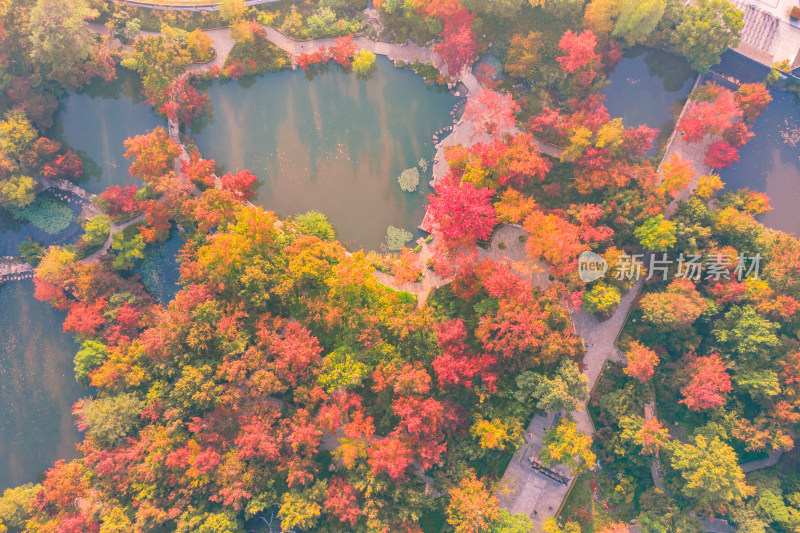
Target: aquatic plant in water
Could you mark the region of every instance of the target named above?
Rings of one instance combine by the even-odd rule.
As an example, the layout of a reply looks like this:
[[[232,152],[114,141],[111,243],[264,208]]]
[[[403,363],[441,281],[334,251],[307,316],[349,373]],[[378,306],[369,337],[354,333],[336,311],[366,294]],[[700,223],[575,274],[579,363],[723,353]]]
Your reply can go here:
[[[49,234],[54,235],[59,233],[67,229],[74,219],[74,213],[68,206],[51,198],[38,196],[31,204],[24,207],[9,206],[8,209],[16,218],[28,221],[37,228]]]
[[[402,190],[406,192],[411,192],[415,191],[419,183],[420,179],[420,175],[419,171],[416,167],[404,170],[398,178],[398,181]]]
[[[413,238],[413,234],[405,229],[389,226],[386,239],[388,249],[392,251],[399,251],[407,242]]]

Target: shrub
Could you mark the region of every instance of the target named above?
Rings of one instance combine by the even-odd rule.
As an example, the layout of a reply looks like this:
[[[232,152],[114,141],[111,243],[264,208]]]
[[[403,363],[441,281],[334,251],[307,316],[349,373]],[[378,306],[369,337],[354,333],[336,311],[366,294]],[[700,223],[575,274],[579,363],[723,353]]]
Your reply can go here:
[[[614,310],[621,300],[621,295],[618,289],[603,282],[599,281],[587,292],[583,295],[583,307],[587,312],[603,315],[608,315]]]
[[[84,228],[85,233],[82,237],[82,241],[87,247],[92,248],[102,245],[108,237],[110,230],[110,221],[108,217],[104,215],[97,215],[87,221]]]
[[[793,6],[789,14],[790,18],[797,20],[800,19],[800,7],[796,6]]]
[[[265,30],[259,26],[253,29],[252,39],[243,42],[239,42],[234,46],[225,62],[225,72],[232,78],[255,74],[280,70],[287,67],[290,63],[288,54],[267,39]]]
[[[214,52],[211,38],[204,32],[198,28],[188,34],[188,48],[194,62],[203,63],[211,60],[214,56]]]

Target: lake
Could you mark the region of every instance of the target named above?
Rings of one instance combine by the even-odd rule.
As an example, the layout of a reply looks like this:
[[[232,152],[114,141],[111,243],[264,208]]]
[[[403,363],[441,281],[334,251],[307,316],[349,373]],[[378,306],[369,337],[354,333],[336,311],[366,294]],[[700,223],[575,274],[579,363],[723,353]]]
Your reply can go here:
[[[418,235],[428,193],[431,166],[423,174],[418,192],[408,194],[400,189],[396,179],[403,170],[417,165],[420,159],[430,162],[434,155],[432,133],[453,123],[449,113],[458,100],[451,94],[429,86],[412,71],[396,68],[388,59],[379,56],[375,71],[365,80],[336,66],[324,67],[314,74],[289,70],[237,81],[215,82],[206,85],[210,103],[209,113],[194,124],[192,134],[205,158],[213,158],[226,173],[248,169],[259,175],[256,203],[285,217],[315,209],[330,217],[340,239],[350,248],[379,249],[389,225],[406,228]],[[51,134],[83,155],[88,173],[81,185],[97,194],[108,186],[139,182],[128,174],[129,163],[124,159],[123,140],[165,124],[150,107],[142,103],[141,84],[133,74],[120,69],[119,79],[108,86],[96,84],[66,97]]]
[[[68,460],[79,456],[75,446],[81,438],[74,424],[71,407],[81,396],[87,396],[89,392],[77,383],[74,376],[73,359],[79,348],[70,335],[63,332],[62,325],[66,313],[54,310],[49,305],[33,298],[33,281],[15,281],[0,286],[0,459],[0,490],[35,480],[58,459]]]
[[[449,113],[458,100],[452,95],[428,86],[411,71],[397,68],[387,59],[379,57],[373,74],[366,81],[335,66],[324,67],[312,77],[300,70],[279,72],[237,82],[213,82],[208,88],[211,110],[210,116],[194,127],[193,135],[202,154],[213,159],[228,173],[248,169],[259,175],[256,203],[285,217],[315,209],[328,216],[336,229],[339,239],[351,249],[378,249],[385,239],[387,228],[392,225],[420,234],[416,229],[423,219],[432,165],[423,173],[417,193],[404,193],[396,180],[403,170],[416,166],[421,158],[431,162],[435,152],[431,136],[436,131],[453,123]]]

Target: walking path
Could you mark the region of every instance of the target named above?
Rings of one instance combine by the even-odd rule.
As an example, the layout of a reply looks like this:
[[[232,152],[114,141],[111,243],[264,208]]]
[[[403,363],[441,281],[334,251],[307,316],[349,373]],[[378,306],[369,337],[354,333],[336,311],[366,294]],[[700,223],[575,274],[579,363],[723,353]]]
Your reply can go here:
[[[530,435],[525,444],[515,455],[501,479],[496,493],[501,505],[512,513],[522,513],[528,515],[536,526],[536,531],[540,531],[545,520],[555,516],[575,479],[571,477],[569,484],[564,485],[540,473],[532,468],[528,458],[535,457],[541,448],[545,431],[556,423],[556,418],[553,414],[545,416],[535,415],[526,429]],[[599,378],[603,368],[608,360],[624,362],[624,356],[614,343],[624,324],[630,309],[642,285],[641,279],[625,294],[612,317],[603,322],[583,310],[571,313],[577,335],[583,340],[586,350],[582,363],[583,373],[589,380],[589,390],[593,389]],[[580,430],[589,435],[594,435],[594,427],[586,408],[572,414]],[[570,477],[565,469],[553,468],[558,472]]]
[[[112,0],[117,3],[129,5],[133,7],[139,7],[159,10],[182,11],[219,11],[222,2],[209,2],[202,0],[155,0],[151,1],[141,0]],[[245,0],[246,4],[251,7],[258,5],[276,2],[280,0]]]

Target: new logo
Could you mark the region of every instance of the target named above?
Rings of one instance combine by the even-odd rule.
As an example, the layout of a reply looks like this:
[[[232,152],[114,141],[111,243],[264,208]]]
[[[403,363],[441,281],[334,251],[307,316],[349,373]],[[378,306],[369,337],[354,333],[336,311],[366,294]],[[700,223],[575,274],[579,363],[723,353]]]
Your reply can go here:
[[[581,280],[587,283],[594,281],[603,277],[608,270],[608,264],[603,257],[591,251],[583,251],[579,258],[578,273]]]

